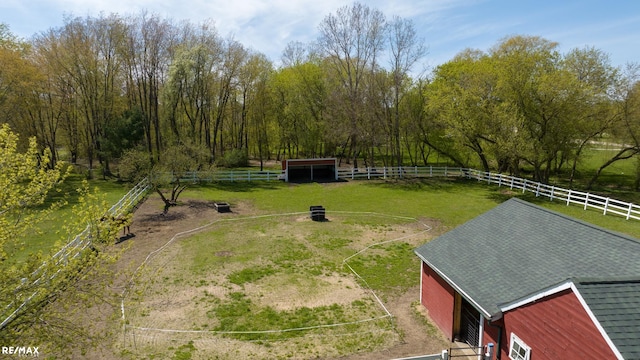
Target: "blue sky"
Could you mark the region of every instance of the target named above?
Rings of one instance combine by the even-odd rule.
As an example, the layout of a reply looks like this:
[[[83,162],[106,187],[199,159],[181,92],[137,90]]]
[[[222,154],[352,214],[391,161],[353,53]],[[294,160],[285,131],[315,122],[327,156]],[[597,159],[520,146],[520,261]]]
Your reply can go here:
[[[559,50],[564,53],[574,48],[594,47],[609,54],[613,66],[621,66],[629,62],[640,62],[640,1],[630,0],[536,0],[373,0],[360,2],[383,12],[388,19],[395,15],[411,19],[428,49],[428,53],[420,66],[424,68],[431,68],[452,59],[455,54],[467,48],[486,51],[505,37],[515,35],[535,35],[560,44]],[[187,20],[196,24],[212,18],[220,35],[233,37],[244,45],[263,53],[276,62],[280,59],[282,51],[290,41],[311,42],[318,37],[318,26],[325,16],[346,5],[351,5],[353,1],[330,0],[119,0],[3,0],[0,4],[0,22],[9,25],[11,32],[23,38],[62,25],[64,15],[83,16],[98,16],[101,12],[105,14],[136,15],[143,10],[177,22]]]

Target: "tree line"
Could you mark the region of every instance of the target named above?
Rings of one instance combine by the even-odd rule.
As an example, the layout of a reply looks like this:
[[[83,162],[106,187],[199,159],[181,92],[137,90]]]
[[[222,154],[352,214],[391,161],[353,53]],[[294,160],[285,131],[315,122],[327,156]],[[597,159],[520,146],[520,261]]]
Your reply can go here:
[[[560,53],[557,43],[540,37],[520,35],[504,38],[487,50],[466,49],[428,73],[418,72],[428,52],[412,21],[398,17],[387,18],[383,13],[358,2],[338,9],[318,23],[318,38],[310,44],[291,42],[283,51],[279,67],[266,57],[231,38],[221,37],[212,23],[176,23],[145,12],[128,16],[66,17],[61,27],[48,29],[25,41],[12,35],[6,25],[0,26],[0,120],[25,138],[35,136],[42,149],[49,149],[51,168],[62,158],[74,163],[84,160],[90,169],[100,166],[106,176],[114,172],[114,161],[135,169],[137,162],[163,163],[180,154],[192,154],[192,167],[244,164],[249,158],[260,160],[306,157],[338,157],[342,163],[354,166],[385,166],[426,165],[436,158],[461,166],[471,166],[518,175],[526,168],[536,181],[548,182],[550,176],[561,171],[573,179],[578,165],[591,143],[605,141],[620,144],[620,151],[601,166],[593,181],[604,168],[617,160],[635,157],[640,153],[640,89],[637,66],[614,67],[604,52],[590,47]]]

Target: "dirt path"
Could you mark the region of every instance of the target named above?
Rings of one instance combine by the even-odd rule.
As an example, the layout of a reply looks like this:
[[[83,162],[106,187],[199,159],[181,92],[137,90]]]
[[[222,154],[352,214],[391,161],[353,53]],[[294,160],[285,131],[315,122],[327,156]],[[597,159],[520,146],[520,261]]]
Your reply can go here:
[[[145,261],[148,255],[159,248],[177,234],[186,231],[197,228],[222,217],[236,216],[232,213],[228,214],[218,214],[211,203],[197,200],[186,200],[184,205],[171,208],[167,215],[162,215],[162,203],[159,198],[152,196],[134,214],[131,231],[134,236],[123,242],[121,246],[128,246],[127,251],[123,253],[117,265],[122,274],[115,283],[114,291],[121,292],[130,278],[130,274],[141,264]],[[398,331],[401,335],[402,342],[385,350],[372,353],[356,354],[339,358],[345,360],[384,359],[391,359],[438,353],[449,345],[445,338],[436,331],[436,335],[429,335],[429,327],[425,324],[426,314],[420,312],[421,306],[416,306],[419,294],[419,288],[415,287],[398,297],[389,301],[385,305],[394,317]],[[120,359],[116,352],[101,348],[98,353],[88,354],[91,358],[112,359]],[[238,204],[234,211],[247,215],[255,212],[246,205]],[[119,336],[115,339],[116,344],[121,341],[123,337]]]
[[[376,352],[370,353],[352,355],[340,358],[346,360],[385,360],[409,357],[421,355],[439,353],[444,349],[449,347],[449,342],[440,334],[435,336],[429,335],[423,317],[427,316],[422,307],[418,305],[419,287],[414,287],[401,296],[392,300],[385,305],[392,314],[396,323],[396,326],[402,335],[402,343],[391,348]]]

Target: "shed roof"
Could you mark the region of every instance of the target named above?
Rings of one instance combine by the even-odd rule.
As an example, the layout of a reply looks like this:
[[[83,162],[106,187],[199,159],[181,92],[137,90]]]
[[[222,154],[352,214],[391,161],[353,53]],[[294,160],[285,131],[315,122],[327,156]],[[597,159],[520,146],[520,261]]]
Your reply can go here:
[[[447,281],[482,313],[489,318],[500,317],[500,305],[523,298],[571,278],[616,277],[640,276],[640,242],[636,239],[564,215],[518,199],[512,198],[489,211],[415,249],[416,254]]]
[[[611,279],[580,280],[575,282],[575,286],[591,311],[624,359],[640,359],[640,277],[636,278],[615,280]]]

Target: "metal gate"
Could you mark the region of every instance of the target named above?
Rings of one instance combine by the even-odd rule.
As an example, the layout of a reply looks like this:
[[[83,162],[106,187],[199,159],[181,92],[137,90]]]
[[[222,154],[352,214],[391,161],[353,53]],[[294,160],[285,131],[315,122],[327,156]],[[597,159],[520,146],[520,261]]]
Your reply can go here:
[[[461,309],[460,338],[460,340],[468,344],[473,347],[478,347],[479,334],[480,326],[480,313],[472,306],[465,300],[463,298]]]

